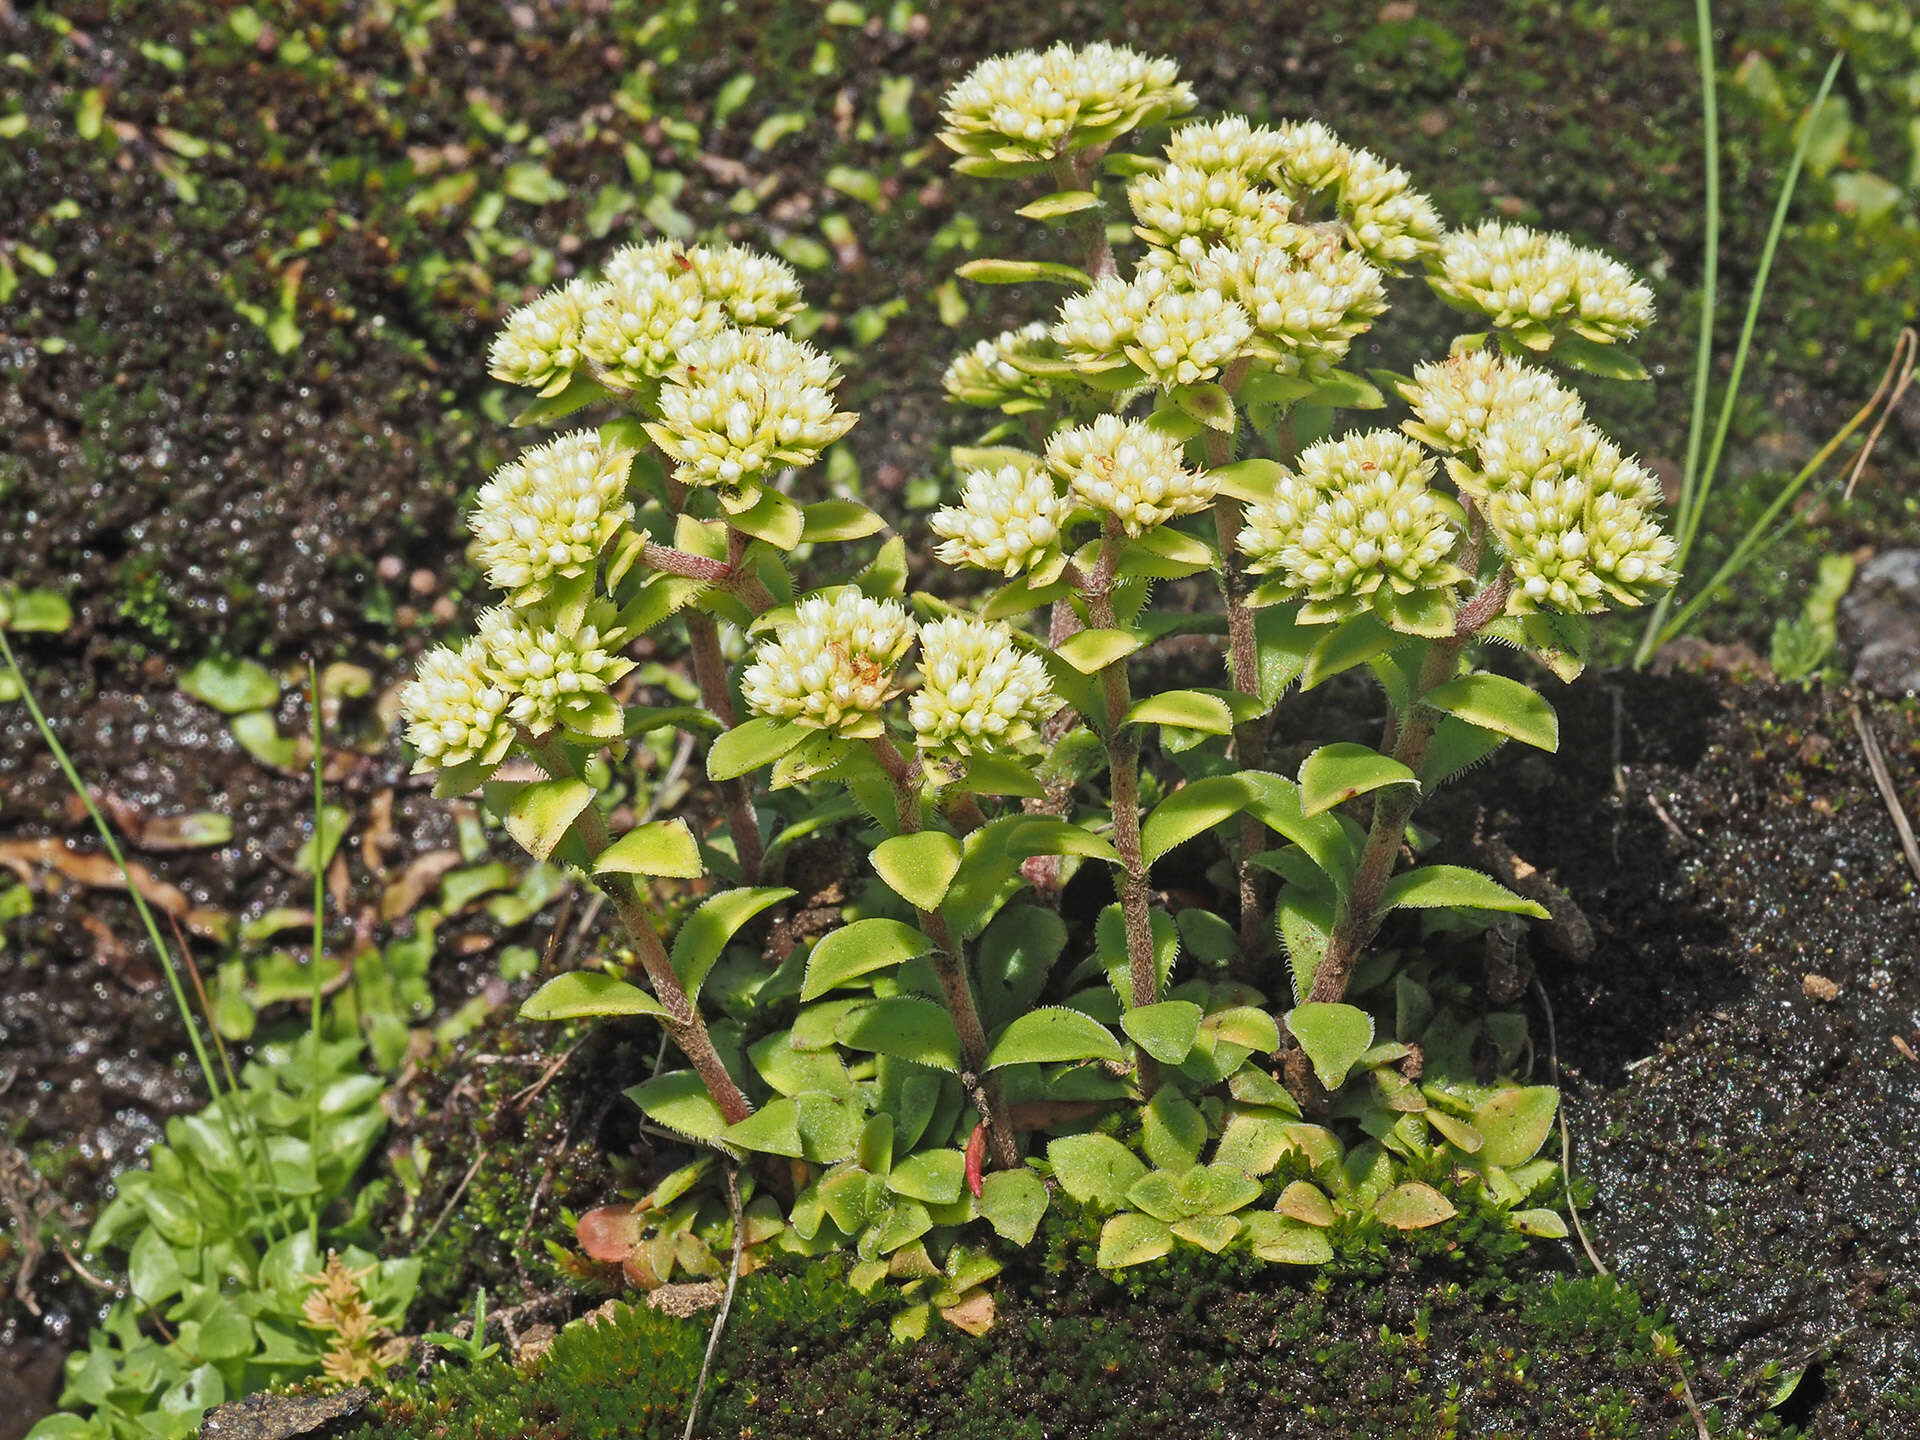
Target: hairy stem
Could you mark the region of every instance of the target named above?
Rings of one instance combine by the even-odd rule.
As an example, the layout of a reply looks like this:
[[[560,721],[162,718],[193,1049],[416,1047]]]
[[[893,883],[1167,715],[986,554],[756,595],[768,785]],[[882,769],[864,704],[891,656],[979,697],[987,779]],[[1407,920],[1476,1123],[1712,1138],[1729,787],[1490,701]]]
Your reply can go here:
[[[1106,232],[1104,204],[1096,204],[1080,212],[1075,222],[1082,245],[1084,270],[1094,282],[1117,273],[1117,265]],[[1055,178],[1064,190],[1094,190],[1094,175],[1105,153],[1105,146],[1091,148],[1061,157],[1054,162]]]
[[[752,1108],[724,1065],[701,1018],[675,972],[649,905],[627,875],[592,876],[612,905],[635,946],[655,995],[667,1012],[665,1024],[671,1038],[694,1067],[727,1124],[735,1124],[752,1114]],[[575,776],[575,770],[557,738],[536,739],[523,735],[523,745],[534,760],[554,778]],[[597,857],[610,843],[605,824],[594,805],[587,805],[575,823],[590,857]]]
[[[976,1002],[964,950],[941,911],[916,909],[919,927],[937,946],[930,959],[961,1046],[964,1084],[976,1095],[987,1130],[988,1142],[996,1169],[1012,1169],[1020,1164],[1015,1135],[998,1077],[985,1067],[989,1044]],[[901,835],[920,831],[920,765],[904,757],[891,739],[883,734],[868,742],[893,786]]]
[[[705,708],[727,729],[736,724],[721,647],[717,619],[708,613],[690,608],[685,615],[695,677]],[[719,783],[743,878],[747,885],[759,884],[765,851],[753,802],[750,781],[743,776]]]

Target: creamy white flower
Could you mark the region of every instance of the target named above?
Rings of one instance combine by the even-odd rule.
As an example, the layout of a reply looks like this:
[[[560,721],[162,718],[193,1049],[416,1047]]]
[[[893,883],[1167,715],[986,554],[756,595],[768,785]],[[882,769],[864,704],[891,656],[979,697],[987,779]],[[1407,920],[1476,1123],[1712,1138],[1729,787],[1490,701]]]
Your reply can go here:
[[[1377,265],[1392,270],[1436,248],[1442,238],[1442,226],[1437,212],[1428,198],[1412,189],[1407,172],[1390,166],[1367,150],[1353,152],[1336,185],[1337,202],[1350,242]]]
[[[418,752],[415,773],[450,768],[475,761],[497,762],[504,758],[514,733],[505,716],[511,695],[492,680],[486,670],[484,644],[471,638],[458,648],[442,646],[422,656],[413,679],[401,688],[399,698],[407,742]]]
[[[1293,361],[1292,369],[1309,362],[1338,363],[1358,335],[1387,308],[1381,273],[1363,258],[1336,245],[1321,244],[1297,254],[1276,246],[1215,247],[1192,270],[1196,286],[1231,296],[1249,314],[1255,333]]]
[[[1506,556],[1515,581],[1508,609],[1519,614],[1542,608],[1569,613],[1592,613],[1609,608],[1609,602],[1630,607],[1645,603],[1673,585],[1676,546],[1639,502],[1624,494],[1599,492],[1582,476],[1571,474],[1559,479],[1542,478],[1495,492],[1485,504],[1489,527]]]
[[[878,734],[880,709],[899,690],[892,671],[914,639],[914,624],[904,608],[891,600],[876,600],[849,589],[833,597],[813,597],[799,603],[793,619],[777,627],[772,639],[761,645],[740,678],[743,698],[756,714],[842,734]]]
[[[1438,362],[1424,362],[1416,366],[1412,381],[1400,388],[1416,417],[1402,426],[1408,433],[1437,450],[1450,453],[1475,453],[1491,426],[1512,420],[1524,412],[1540,412],[1565,429],[1574,429],[1584,421],[1584,406],[1578,395],[1560,385],[1549,372],[1505,356],[1496,345],[1485,345]]]
[[[499,468],[481,489],[467,521],[476,538],[475,554],[489,581],[522,604],[544,597],[554,576],[576,577],[588,567],[635,513],[626,491],[635,451],[622,446],[603,443],[595,430],[573,431],[524,452],[517,460]]]
[[[506,716],[538,737],[564,722],[570,701],[588,699],[602,692],[633,669],[635,663],[607,650],[595,625],[583,625],[570,634],[546,627],[524,612],[496,606],[478,616],[477,629],[487,675],[508,697]]]
[[[798,279],[792,268],[783,261],[742,246],[730,244],[718,249],[702,246],[687,247],[685,258],[706,295],[720,304],[734,326],[777,328],[795,318],[804,307]]]
[[[1290,202],[1280,191],[1253,186],[1242,172],[1230,169],[1209,171],[1171,164],[1164,169],[1140,174],[1128,186],[1128,199],[1136,219],[1135,232],[1151,246],[1171,251],[1174,256],[1190,264],[1215,244],[1259,242],[1286,244],[1296,241],[1302,232],[1288,221]]]
[[[582,329],[585,304],[595,288],[582,280],[573,280],[512,311],[489,348],[489,374],[507,383],[555,392],[564,387],[581,360]]]
[[[1458,538],[1448,505],[1431,488],[1435,462],[1410,440],[1394,431],[1378,430],[1321,442],[1303,451],[1294,474],[1284,478],[1272,500],[1251,505],[1238,542],[1257,572],[1273,571],[1304,597],[1322,603],[1372,595],[1384,586],[1397,593],[1436,589],[1454,583],[1460,574],[1449,558]]]
[[[1036,163],[1049,161],[1075,147],[1076,132],[1109,140],[1144,123],[1191,109],[1195,99],[1171,60],[1145,57],[1127,48],[1100,43],[1077,48],[1062,42],[1042,52],[1024,51],[985,59],[947,93],[944,99],[942,141],[963,156],[1003,162]]]
[[[633,389],[665,376],[692,344],[717,333],[728,323],[724,307],[707,295],[692,270],[667,261],[652,263],[644,252],[621,266],[618,275],[593,291],[587,303],[582,328],[582,350],[604,384],[617,390]]]
[[[1165,150],[1171,166],[1207,173],[1229,171],[1248,176],[1261,176],[1279,161],[1287,144],[1277,131],[1253,124],[1245,116],[1233,115],[1209,122],[1184,125],[1172,133]]]
[[[1048,467],[1068,484],[1074,497],[1100,514],[1114,516],[1131,536],[1178,516],[1199,512],[1212,502],[1217,484],[1210,472],[1192,472],[1183,467],[1181,443],[1145,423],[1104,414],[1089,425],[1061,431],[1049,441],[1045,456]]]
[[[986,409],[1013,406],[1023,409],[1039,408],[1051,398],[1051,390],[1044,380],[1023,370],[1018,363],[1024,357],[1056,359],[1058,351],[1046,322],[1033,322],[1017,330],[1004,332],[991,340],[982,340],[952,360],[943,377],[943,386],[950,400]]]
[[[932,752],[966,754],[1016,745],[1032,737],[1035,726],[1059,707],[1042,660],[1021,648],[1006,627],[963,616],[934,621],[921,628],[921,685],[909,698],[909,716],[919,748]]]
[[[684,247],[676,240],[658,239],[636,244],[628,244],[617,248],[602,267],[603,280],[610,283],[619,283],[637,277],[659,276],[668,277],[692,269],[685,261]]]
[[[943,539],[934,552],[943,563],[954,566],[967,565],[1012,576],[1038,563],[1056,550],[1067,508],[1056,492],[1052,476],[1043,468],[1008,465],[994,471],[976,470],[964,477],[959,504],[939,509],[930,520],[932,531]]]
[[[1168,389],[1211,379],[1225,363],[1243,351],[1254,333],[1251,320],[1241,305],[1213,290],[1164,293],[1151,302],[1135,331],[1133,344],[1124,352],[1155,384]]]
[[[1060,319],[1051,332],[1063,357],[1088,370],[1102,370],[1126,364],[1126,348],[1134,343],[1140,326],[1155,298],[1171,289],[1167,272],[1142,269],[1131,282],[1113,274],[1101,278],[1086,290],[1068,297],[1061,306]]]
[[[838,378],[831,361],[813,347],[772,330],[729,330],[683,347],[672,381],[660,390],[658,422],[646,422],[647,432],[676,464],[675,478],[685,484],[733,488],[760,478],[771,468],[811,464],[825,447],[845,433],[858,417],[835,410],[832,390]]]
[[[1566,236],[1489,221],[1472,230],[1451,231],[1442,238],[1429,280],[1434,289],[1453,304],[1486,315],[1493,324],[1542,341],[1562,326],[1598,344],[1630,339],[1654,317],[1652,291],[1623,265],[1595,251],[1575,246]]]
[[[1283,122],[1274,129],[1277,142],[1275,159],[1271,162],[1268,173],[1273,182],[1284,186],[1299,195],[1330,189],[1340,182],[1354,154],[1331,130],[1318,120]]]

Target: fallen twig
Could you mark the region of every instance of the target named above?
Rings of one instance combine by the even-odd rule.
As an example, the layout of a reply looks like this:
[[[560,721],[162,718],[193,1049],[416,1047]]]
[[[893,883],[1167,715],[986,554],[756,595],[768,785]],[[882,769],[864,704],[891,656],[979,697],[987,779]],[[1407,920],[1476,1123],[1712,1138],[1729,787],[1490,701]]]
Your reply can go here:
[[[1902,804],[1876,733],[1858,704],[1850,706],[1852,722],[1861,742],[1875,784],[1894,824],[1908,865],[1916,879],[1920,881],[1920,846]]]
[[[737,1167],[730,1164],[726,1169],[727,1192],[732,1215],[733,1245],[727,1285],[714,1321],[694,1392],[690,1400],[683,1440],[691,1440],[695,1433],[700,1403],[714,1357],[727,1321],[739,1277],[744,1241],[744,1216],[737,1183]]]

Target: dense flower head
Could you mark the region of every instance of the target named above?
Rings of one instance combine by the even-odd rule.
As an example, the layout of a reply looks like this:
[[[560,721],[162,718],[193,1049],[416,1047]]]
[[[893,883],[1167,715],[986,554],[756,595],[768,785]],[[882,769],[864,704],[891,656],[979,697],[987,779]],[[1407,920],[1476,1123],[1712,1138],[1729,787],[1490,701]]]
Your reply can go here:
[[[592,291],[586,305],[582,328],[582,350],[601,380],[614,390],[632,389],[664,376],[694,342],[718,333],[727,323],[726,310],[706,293],[692,269],[630,255],[609,280]]]
[[[467,521],[476,538],[476,556],[490,582],[523,604],[544,597],[554,576],[576,576],[597,557],[635,512],[626,494],[634,450],[603,442],[595,430],[572,431],[524,452],[518,459],[498,469],[481,489]]]
[[[1637,607],[1673,585],[1675,544],[1638,500],[1620,493],[1598,491],[1583,475],[1569,474],[1557,479],[1542,478],[1494,492],[1484,507],[1489,526],[1506,556],[1515,581],[1508,609],[1521,613],[1543,608],[1569,613],[1593,613],[1616,605]]]
[[[1135,233],[1152,246],[1163,248],[1189,263],[1220,242],[1239,243],[1264,240],[1287,244],[1301,233],[1288,220],[1290,202],[1282,192],[1253,186],[1242,172],[1231,169],[1207,170],[1175,164],[1139,175],[1128,186],[1128,199],[1136,220]]]
[[[1076,130],[1109,140],[1148,121],[1191,110],[1195,98],[1170,59],[1142,56],[1130,49],[1100,42],[1079,48],[1062,42],[1044,51],[1023,51],[985,59],[944,96],[942,141],[961,154],[1013,163],[1050,161],[1073,147]]]
[[[1459,577],[1449,558],[1458,538],[1449,505],[1430,488],[1435,464],[1413,442],[1393,431],[1377,430],[1321,442],[1304,450],[1294,471],[1282,477],[1272,498],[1250,506],[1238,541],[1257,572],[1274,572],[1307,599],[1324,602],[1370,595],[1383,586],[1400,593],[1449,585]]]
[[[1252,320],[1238,303],[1213,290],[1169,291],[1154,297],[1136,327],[1125,354],[1154,383],[1164,388],[1194,384],[1212,378],[1226,362],[1242,352],[1253,333]]]
[[[511,312],[489,348],[489,374],[503,382],[554,393],[566,385],[580,362],[585,305],[594,288],[582,281],[576,280],[551,290]]]
[[[450,768],[476,761],[499,762],[512,742],[513,727],[505,718],[511,695],[488,675],[485,645],[472,637],[458,648],[441,646],[422,656],[413,679],[398,692],[407,741],[419,753],[415,771]]]
[[[1187,124],[1172,132],[1165,151],[1171,165],[1205,173],[1228,171],[1252,177],[1263,175],[1280,160],[1285,142],[1279,133],[1264,126],[1256,126],[1244,116],[1232,115],[1208,122]]]
[[[1048,401],[1051,392],[1045,381],[1021,368],[1018,362],[1024,357],[1055,358],[1058,352],[1051,336],[1051,327],[1044,322],[1033,322],[1017,330],[1007,331],[992,339],[980,341],[951,361],[943,377],[943,386],[949,398],[959,403],[990,409],[1010,405],[1034,409]]]
[[[942,538],[935,553],[944,564],[996,571],[1010,577],[1039,563],[1056,550],[1067,506],[1056,493],[1053,477],[1043,468],[1008,464],[996,470],[975,470],[964,478],[958,505],[940,508],[931,519],[931,529]]]
[[[1188,471],[1182,464],[1182,445],[1168,434],[1144,423],[1104,414],[1089,425],[1058,432],[1048,443],[1045,459],[1050,470],[1069,484],[1073,497],[1100,514],[1115,517],[1128,533],[1135,536],[1176,516],[1199,512],[1212,502],[1217,485],[1210,473]]]
[[[740,245],[729,244],[719,248],[692,246],[685,251],[686,260],[706,295],[720,304],[733,324],[742,327],[779,327],[797,317],[804,305],[797,275],[786,262]]]
[[[547,734],[564,720],[563,706],[574,697],[587,698],[606,690],[635,666],[606,646],[597,627],[587,623],[568,633],[550,628],[527,614],[507,607],[493,607],[478,616],[477,628],[487,674],[508,696],[507,717],[536,736]]]
[[[1596,251],[1575,245],[1564,236],[1490,221],[1474,229],[1449,232],[1440,242],[1430,283],[1450,303],[1485,314],[1495,325],[1526,335],[1545,335],[1562,326],[1591,341],[1609,343],[1630,339],[1654,318],[1652,291],[1620,263]]]
[[[1439,451],[1469,454],[1478,450],[1490,427],[1529,412],[1544,415],[1566,429],[1574,429],[1584,421],[1584,406],[1577,394],[1562,387],[1550,373],[1504,355],[1495,345],[1457,353],[1442,361],[1417,364],[1411,383],[1400,387],[1416,418],[1402,426],[1409,434]]]
[[[1276,144],[1275,157],[1269,168],[1270,177],[1298,195],[1331,189],[1340,182],[1353,158],[1353,152],[1326,125],[1314,120],[1285,122],[1275,127]]]
[[[1156,297],[1172,288],[1168,273],[1144,268],[1130,281],[1113,274],[1101,277],[1085,290],[1069,297],[1062,303],[1059,320],[1051,332],[1064,358],[1088,369],[1110,369],[1126,363],[1125,348],[1133,343],[1139,327]]]
[[[1392,270],[1436,248],[1442,237],[1442,224],[1429,198],[1411,188],[1410,177],[1404,170],[1390,166],[1367,150],[1353,152],[1336,185],[1337,202],[1350,242],[1376,265]]]
[[[909,699],[909,715],[919,749],[964,754],[1016,745],[1032,736],[1035,726],[1059,707],[1040,657],[1021,649],[1006,627],[962,616],[932,622],[921,627],[921,684]]]
[[[893,670],[914,639],[914,624],[903,606],[891,600],[876,600],[849,589],[833,596],[817,596],[799,602],[793,618],[777,627],[772,639],[762,644],[740,678],[743,698],[755,714],[839,733],[876,733],[878,712],[897,691]]]
[[[832,361],[811,346],[770,329],[727,330],[684,347],[672,381],[659,392],[659,421],[646,423],[647,432],[676,464],[675,479],[687,485],[734,487],[757,480],[774,467],[808,465],[855,422],[854,414],[835,411],[832,390],[838,379]]]
[[[1276,246],[1216,247],[1193,267],[1195,285],[1233,297],[1248,314],[1256,334],[1298,365],[1307,362],[1337,363],[1345,355],[1353,339],[1387,308],[1381,273],[1362,257],[1337,245],[1322,244],[1298,253]]]

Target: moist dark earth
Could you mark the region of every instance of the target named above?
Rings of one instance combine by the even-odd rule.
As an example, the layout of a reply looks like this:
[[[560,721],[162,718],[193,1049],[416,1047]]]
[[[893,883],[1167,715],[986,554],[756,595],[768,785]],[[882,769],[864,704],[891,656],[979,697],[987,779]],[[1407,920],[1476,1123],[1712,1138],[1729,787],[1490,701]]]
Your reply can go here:
[[[1691,5],[1666,0],[1615,10],[1510,3],[1157,5],[1022,7],[929,5],[914,24],[835,26],[771,0],[720,6],[717,24],[686,4],[472,6],[408,29],[383,6],[265,5],[266,35],[241,42],[217,5],[75,5],[0,4],[0,48],[22,57],[27,133],[0,143],[0,239],[50,255],[0,314],[0,581],[61,590],[78,615],[66,635],[20,637],[25,668],[86,777],[137,814],[227,813],[236,843],[213,851],[135,853],[190,904],[246,918],[304,899],[289,863],[309,824],[307,780],[255,765],[173,678],[208,652],[366,664],[374,692],[336,715],[328,798],[355,813],[330,949],[386,937],[368,911],[409,863],[458,843],[454,814],[405,781],[378,703],[412,657],[471,611],[460,503],[517,442],[482,362],[487,334],[507,307],[674,213],[758,245],[826,235],[825,263],[802,274],[864,419],[849,441],[865,496],[913,529],[912,481],[940,475],[937,446],[975,431],[941,405],[937,374],[952,351],[1047,302],[1025,291],[967,291],[970,314],[950,329],[930,297],[967,255],[1046,248],[990,187],[950,176],[931,136],[938,93],[985,53],[1053,39],[1114,38],[1179,57],[1206,110],[1318,116],[1412,169],[1450,218],[1518,217],[1606,245],[1654,280],[1664,318],[1640,345],[1654,382],[1594,387],[1596,417],[1650,458],[1679,454],[1702,239]],[[1815,1436],[1919,1436],[1920,900],[1863,759],[1853,706],[1875,727],[1908,811],[1920,808],[1913,708],[1710,670],[1654,678],[1595,674],[1564,695],[1561,755],[1504,754],[1436,801],[1429,824],[1446,836],[1498,835],[1574,895],[1600,942],[1578,966],[1540,953],[1595,1251],[1673,1321],[1703,1405],[1749,1427],[1789,1373],[1806,1372],[1775,1414]],[[30,1278],[0,1302],[0,1436],[45,1408],[98,1300],[74,1267],[20,1245],[28,1214],[81,1236],[109,1178],[197,1099],[170,1001],[122,897],[29,867],[41,892],[0,953],[1,1279]],[[481,1134],[495,1147],[464,1192],[451,1153],[412,1234],[440,1219],[418,1329],[444,1322],[476,1279],[527,1295],[552,1282],[513,1257],[610,1192],[640,1142],[604,1083],[645,1061],[620,1034],[585,1050],[513,1124],[476,1125],[502,1084],[521,1090],[551,1035],[494,1023],[427,1066],[400,1099],[401,1136]],[[1809,200],[1789,228],[1725,487],[1702,555],[1711,563],[1767,491],[1870,391],[1920,274],[1913,232],[1839,225]],[[1913,423],[1893,429],[1852,509],[1818,500],[1789,544],[1736,591],[1715,632],[1755,642],[1797,603],[1819,552],[1915,543]],[[1742,299],[1791,139],[1780,119],[1728,86],[1725,286]],[[20,705],[0,706],[0,843],[91,840]],[[448,925],[433,976],[438,1021],[477,997],[497,1020],[515,1000],[491,963],[503,943],[547,944],[552,914],[504,935],[473,914]],[[1825,56],[1814,5],[1720,5],[1726,62],[1750,48],[1804,87]],[[535,160],[560,184],[546,201],[510,199],[492,228],[474,226],[469,203],[420,203],[428,186],[473,171],[481,194]],[[1343,688],[1281,720],[1281,743],[1368,733],[1370,696]],[[1451,333],[1438,306],[1403,288],[1414,324],[1370,363],[1403,366]],[[1622,1401],[1655,1435],[1694,1433],[1663,1372]],[[1187,1313],[1147,1295],[1138,1327],[1173,1365]],[[287,292],[301,343],[282,356],[235,303],[272,309]],[[1603,1367],[1560,1362],[1527,1434],[1552,1435],[1551,1391],[1604,1384]],[[912,79],[906,137],[872,123],[882,80]],[[1386,1277],[1381,1301],[1404,1326],[1428,1281]],[[825,183],[835,164],[872,172],[880,198],[861,202]],[[1440,1307],[1434,1351],[1474,1333],[1476,1310]],[[104,139],[74,133],[79,96],[107,93]],[[550,1179],[534,1196],[492,1168],[519,1154]],[[1591,1269],[1578,1247],[1540,1246],[1545,1275]],[[750,70],[757,85],[732,115],[714,118],[724,82]],[[1328,1325],[1361,1334],[1381,1319],[1349,1295]],[[754,133],[785,111],[810,123],[764,150]],[[1840,85],[1872,134],[1882,122],[1850,68]],[[1513,1306],[1490,1305],[1482,1324],[1527,1346]],[[156,37],[190,52],[179,72],[138,50]],[[184,167],[163,132],[207,141],[209,152]],[[938,1398],[940,1366],[893,1359]],[[361,845],[379,805],[392,806],[383,845]],[[1278,1429],[1258,1406],[1216,1422]],[[819,229],[824,215],[848,218],[852,244]]]

